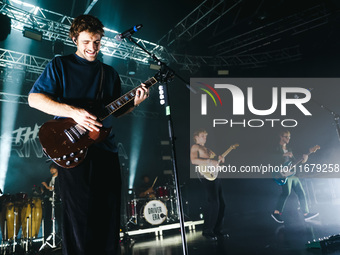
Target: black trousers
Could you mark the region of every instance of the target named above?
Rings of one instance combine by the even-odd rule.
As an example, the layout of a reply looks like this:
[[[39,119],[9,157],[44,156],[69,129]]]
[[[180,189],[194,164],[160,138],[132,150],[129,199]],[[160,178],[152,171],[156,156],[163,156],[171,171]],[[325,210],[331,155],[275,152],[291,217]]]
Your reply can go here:
[[[78,166],[71,169],[59,169],[60,193],[62,201],[63,214],[62,235],[62,243],[63,255],[85,255],[92,254],[111,255],[118,254],[119,240],[120,218],[121,180],[119,159],[118,154],[106,151],[93,146],[89,149],[86,159]]]
[[[222,186],[220,178],[213,181],[209,181],[202,178],[201,180],[204,187],[205,188],[201,191],[206,193],[206,203],[204,207],[204,218],[203,233],[207,233],[210,234],[214,233],[219,232],[223,229],[224,216],[225,212],[225,203]]]

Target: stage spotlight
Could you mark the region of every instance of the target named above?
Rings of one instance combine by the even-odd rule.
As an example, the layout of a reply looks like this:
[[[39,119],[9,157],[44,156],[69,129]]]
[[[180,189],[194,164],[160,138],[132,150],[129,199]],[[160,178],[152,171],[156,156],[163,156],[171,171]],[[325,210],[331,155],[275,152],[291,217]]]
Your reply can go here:
[[[42,41],[42,34],[43,36],[42,32],[39,31],[31,28],[25,27],[24,26],[23,36],[37,41]]]
[[[134,76],[136,74],[137,70],[137,62],[131,59],[130,59],[127,64],[127,70],[129,75]]]
[[[7,16],[0,13],[0,41],[4,41],[10,33],[11,31],[11,19]]]

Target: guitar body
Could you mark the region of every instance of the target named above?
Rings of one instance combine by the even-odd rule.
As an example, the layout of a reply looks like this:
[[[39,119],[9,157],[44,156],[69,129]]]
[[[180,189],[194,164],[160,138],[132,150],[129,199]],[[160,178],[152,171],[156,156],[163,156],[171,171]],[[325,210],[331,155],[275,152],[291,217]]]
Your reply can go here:
[[[220,161],[219,159],[217,165],[207,164],[203,165],[199,165],[197,166],[198,170],[197,172],[198,172],[206,179],[210,181],[214,181],[218,176],[218,167],[220,163]],[[237,148],[240,145],[238,144],[233,144],[235,145],[231,145],[221,156],[223,158],[225,158],[232,150]]]
[[[288,178],[296,174],[296,166],[302,162],[303,162],[303,158],[302,158],[296,162],[289,161],[283,164],[283,167],[284,171],[275,173],[272,174],[274,175],[273,177],[274,181],[279,185],[285,185],[287,182]],[[313,153],[314,153],[321,148],[319,147],[321,146],[317,145],[309,149],[309,153],[306,155],[308,156]]]
[[[93,144],[102,141],[109,135],[111,128],[100,128],[100,132],[94,131],[89,131],[79,125],[72,118],[65,118],[63,119],[51,120],[43,124],[39,132],[39,139],[45,153],[58,165],[65,168],[72,168],[80,164],[85,159],[88,148]],[[98,120],[102,121],[109,116],[121,109],[130,102],[134,100],[138,88],[144,86],[148,88],[155,84],[159,81],[165,81],[169,82],[173,77],[173,73],[169,70],[161,70],[156,75],[157,79],[152,77],[139,86],[131,90],[104,107],[99,107],[100,116],[98,116]],[[165,75],[164,71],[167,71]]]
[[[214,167],[215,166],[209,165],[199,165],[198,168],[199,173],[206,179],[210,181],[214,181],[217,177],[218,175],[218,171],[211,171],[211,169],[212,169],[216,170],[218,165]]]
[[[43,124],[39,131],[39,139],[45,153],[58,165],[65,168],[72,168],[80,164],[85,159],[88,147],[93,144],[102,141],[109,135],[111,128],[101,128],[99,132],[95,131],[90,132],[88,131],[81,132],[79,128],[77,132],[74,127],[78,125],[72,118],[65,118],[63,119],[57,119],[51,120]],[[78,133],[79,129],[81,134]]]
[[[285,185],[289,177],[294,176],[296,174],[294,166],[292,161],[289,161],[285,163],[284,162],[283,167],[288,170],[287,172],[283,172],[273,173],[274,177],[273,178],[276,183],[281,186],[281,185]]]

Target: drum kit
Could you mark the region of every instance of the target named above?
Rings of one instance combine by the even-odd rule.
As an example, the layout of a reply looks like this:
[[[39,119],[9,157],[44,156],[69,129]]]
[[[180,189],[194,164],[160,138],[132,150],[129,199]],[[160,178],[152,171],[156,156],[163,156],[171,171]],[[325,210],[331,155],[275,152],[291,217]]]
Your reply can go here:
[[[40,195],[29,197],[27,193],[20,192],[15,194],[5,194],[0,197],[0,224],[2,236],[1,247],[1,254],[11,254],[16,253],[19,245],[20,245],[20,251],[24,250],[27,254],[34,241],[40,241],[44,242],[44,227],[43,212],[44,202]],[[53,233],[55,236],[55,218],[52,214],[53,228]],[[38,239],[39,232],[42,226],[42,238]],[[54,196],[53,194],[52,205],[54,209]],[[46,243],[43,244],[44,247],[49,239],[46,239]],[[21,227],[21,232],[19,231]]]
[[[173,185],[166,186],[160,186],[155,188],[155,192],[150,193],[145,197],[141,198],[137,198],[135,192],[133,192],[133,198],[128,203],[127,208],[128,220],[127,225],[128,229],[132,229],[138,227],[148,227],[165,223],[170,223],[178,221],[178,215],[176,199],[176,191]]]

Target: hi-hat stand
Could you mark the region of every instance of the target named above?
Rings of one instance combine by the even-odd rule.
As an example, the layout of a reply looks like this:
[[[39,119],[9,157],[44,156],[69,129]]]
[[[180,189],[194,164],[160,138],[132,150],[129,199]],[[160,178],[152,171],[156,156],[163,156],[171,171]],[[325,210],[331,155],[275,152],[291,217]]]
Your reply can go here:
[[[173,124],[170,108],[170,103],[168,89],[168,84],[172,79],[173,76],[175,76],[185,83],[186,87],[193,92],[195,92],[183,78],[177,74],[169,67],[152,53],[148,51],[134,40],[131,35],[126,37],[127,39],[148,54],[160,67],[161,78],[162,80],[161,82],[165,88],[166,93],[165,94],[165,100],[166,114],[168,118],[168,127],[169,137],[171,145],[174,176],[176,191],[176,195],[178,207],[180,225],[182,242],[183,254],[186,255],[188,254],[188,250],[187,245],[185,232],[184,217],[181,194],[178,175],[176,154],[175,147],[175,140]]]
[[[52,232],[46,239],[45,243],[40,247],[39,251],[43,250],[46,246],[48,246],[53,249],[57,247],[56,242],[56,238],[58,237],[59,241],[58,245],[61,241],[61,238],[58,236],[56,234],[56,227],[55,208],[55,190],[53,185],[52,187],[52,199],[51,203],[52,207],[51,220],[52,218]]]

